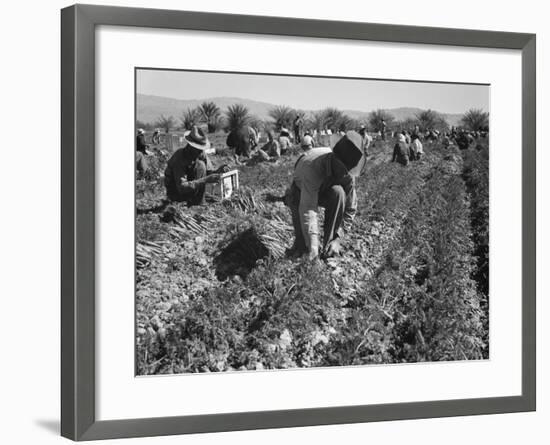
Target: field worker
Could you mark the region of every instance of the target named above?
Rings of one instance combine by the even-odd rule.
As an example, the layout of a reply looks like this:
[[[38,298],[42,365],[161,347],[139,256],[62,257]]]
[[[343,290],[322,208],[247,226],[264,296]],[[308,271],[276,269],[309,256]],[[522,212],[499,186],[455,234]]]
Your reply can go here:
[[[301,145],[302,150],[307,152],[313,148],[315,144],[314,143],[313,137],[311,135],[309,131],[306,131],[302,140]]]
[[[407,166],[409,162],[409,148],[406,143],[405,136],[398,132],[392,158],[392,162],[398,162],[403,165]]]
[[[381,136],[382,140],[385,140],[386,138],[386,129],[387,125],[384,119],[383,118],[380,125],[381,129],[380,127]]]
[[[295,241],[288,254],[295,255],[307,254],[310,259],[318,258],[320,252],[324,258],[340,254],[340,241],[346,231],[350,229],[357,207],[355,179],[364,165],[365,159],[361,150],[361,135],[351,130],[338,141],[332,150],[327,147],[313,148],[301,156],[296,163],[292,183],[285,195],[285,203],[290,207],[295,235]],[[325,207],[322,249],[319,253],[318,206]]]
[[[459,149],[464,150],[469,148],[470,142],[469,138],[464,130],[461,130],[456,138],[456,144],[458,145]]]
[[[361,125],[359,132],[362,138],[362,143],[361,148],[365,156],[368,156],[368,150],[373,140],[373,139],[368,133],[367,129],[365,125]]]
[[[420,160],[424,152],[423,153],[423,148],[422,144],[419,139],[419,137],[417,134],[413,134],[412,138],[411,147],[412,152],[414,156],[414,160]]]
[[[268,142],[265,145],[258,149],[257,157],[259,161],[266,161],[279,159],[281,155],[281,151],[279,141],[275,140],[272,131],[267,131]]]
[[[280,149],[283,154],[287,152],[292,146],[292,144],[290,140],[290,135],[287,129],[283,127],[281,130],[279,138]]]
[[[139,174],[142,175],[148,170],[148,163],[146,158],[148,145],[145,143],[145,139],[144,130],[140,128],[137,132],[136,141],[136,168]]]
[[[407,131],[403,130],[402,133],[405,137],[405,140],[408,145],[410,145],[412,141],[410,136]]]
[[[218,170],[213,171],[212,165],[205,152],[210,148],[210,143],[202,130],[195,126],[191,130],[184,133],[184,137],[186,144],[184,147],[177,150],[168,161],[164,180],[166,189],[167,197],[170,201],[185,202],[190,206],[204,203],[205,187],[206,183],[215,183],[220,181],[220,174],[230,169],[225,165],[221,166]]]
[[[258,141],[256,130],[249,126],[244,126],[230,131],[226,140],[227,146],[235,150],[235,157],[237,161],[241,155],[246,158],[250,158],[251,153],[257,145]]]
[[[137,130],[136,143],[136,150],[144,154],[148,154],[146,150],[150,147],[146,144],[145,139],[145,137],[144,130],[141,128]]]
[[[294,120],[293,126],[295,142],[300,144],[301,140],[301,132],[302,120],[300,115],[297,115],[295,119]]]
[[[152,136],[152,143],[157,145],[160,144],[160,131],[159,129],[155,129]]]

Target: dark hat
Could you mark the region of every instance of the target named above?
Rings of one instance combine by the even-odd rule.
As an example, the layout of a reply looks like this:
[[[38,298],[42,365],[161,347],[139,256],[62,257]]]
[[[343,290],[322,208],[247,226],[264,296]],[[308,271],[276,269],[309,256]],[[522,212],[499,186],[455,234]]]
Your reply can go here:
[[[202,151],[206,150],[210,148],[210,142],[202,130],[196,126],[193,126],[191,130],[185,132],[184,137],[187,143],[193,147],[197,149]]]
[[[356,131],[349,131],[333,146],[333,151],[335,155],[346,167],[350,174],[357,176],[359,175],[364,164],[365,160],[362,150],[361,151],[362,138]]]

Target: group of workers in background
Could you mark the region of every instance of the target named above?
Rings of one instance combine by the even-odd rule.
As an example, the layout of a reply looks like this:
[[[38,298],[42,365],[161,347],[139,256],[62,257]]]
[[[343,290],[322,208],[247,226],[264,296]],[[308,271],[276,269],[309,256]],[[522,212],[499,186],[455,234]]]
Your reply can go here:
[[[330,146],[319,147],[316,138],[319,134],[308,130],[301,133],[301,120],[294,120],[294,141],[302,148],[302,152],[295,164],[291,183],[285,192],[284,201],[290,210],[295,237],[294,243],[287,253],[292,256],[306,256],[311,259],[319,257],[326,258],[340,254],[342,237],[351,227],[357,208],[355,180],[363,172],[373,139],[364,125],[357,131],[342,131],[330,136]],[[222,173],[229,171],[229,166],[224,164],[215,170],[206,152],[211,145],[205,132],[195,125],[191,130],[184,132],[185,145],[174,152],[167,162],[164,174],[167,202],[185,202],[188,206],[204,204],[206,184],[219,182]],[[260,161],[273,161],[278,159],[293,146],[290,132],[285,128],[280,129],[277,139],[273,131],[267,131],[267,142],[258,148],[258,132],[249,126],[237,132],[231,132],[227,139],[228,146],[235,148],[237,164],[239,155]],[[417,127],[408,131],[396,132],[392,161],[407,165],[422,158],[424,150],[421,140],[437,140],[441,136],[435,129],[422,133]],[[475,139],[473,134],[452,128],[451,132],[443,134],[443,145],[457,144],[459,148],[467,148]],[[139,128],[136,141],[136,164],[138,172],[144,172],[147,168],[148,147],[143,130]],[[324,207],[323,237],[320,243],[318,224],[318,207]],[[159,131],[152,135],[152,143],[159,143]],[[385,129],[379,137],[385,141],[386,135]]]

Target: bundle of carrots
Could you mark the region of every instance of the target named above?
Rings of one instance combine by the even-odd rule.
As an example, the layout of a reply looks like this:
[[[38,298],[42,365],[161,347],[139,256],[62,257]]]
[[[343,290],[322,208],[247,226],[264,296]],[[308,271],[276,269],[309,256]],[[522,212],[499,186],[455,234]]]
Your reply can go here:
[[[144,241],[136,243],[136,264],[139,269],[146,266],[150,263],[154,256],[159,255],[163,253],[163,247],[161,244],[150,241]]]

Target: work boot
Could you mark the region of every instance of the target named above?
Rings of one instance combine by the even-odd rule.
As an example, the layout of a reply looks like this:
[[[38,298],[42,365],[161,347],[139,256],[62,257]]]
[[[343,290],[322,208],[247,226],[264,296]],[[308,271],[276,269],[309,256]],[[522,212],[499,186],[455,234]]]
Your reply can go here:
[[[307,250],[305,246],[295,241],[293,245],[285,251],[286,255],[291,258],[297,258],[307,253]]]

